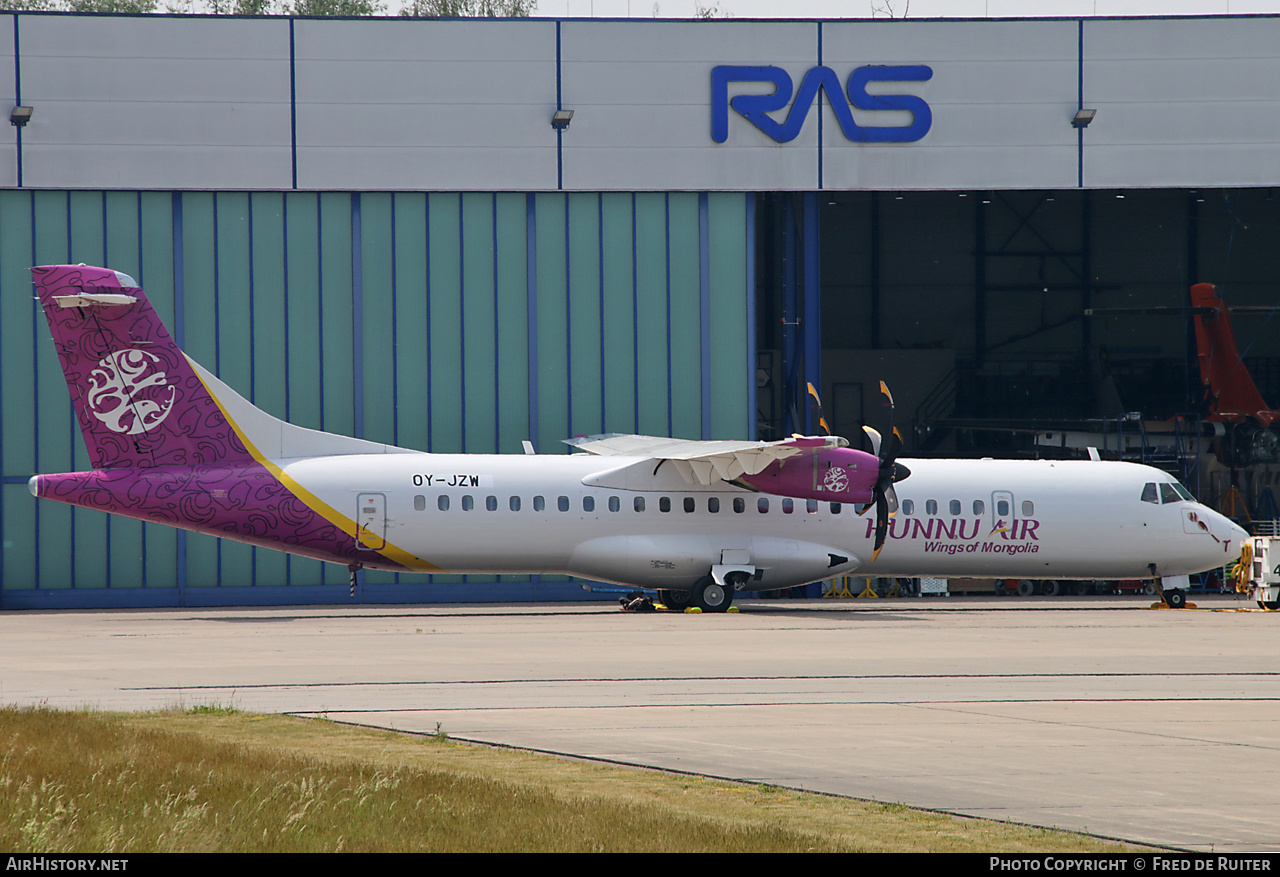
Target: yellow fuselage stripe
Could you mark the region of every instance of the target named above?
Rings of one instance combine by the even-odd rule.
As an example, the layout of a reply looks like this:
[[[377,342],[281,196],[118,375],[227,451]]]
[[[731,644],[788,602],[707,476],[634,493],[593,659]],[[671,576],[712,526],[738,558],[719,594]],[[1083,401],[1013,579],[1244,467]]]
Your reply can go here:
[[[258,450],[238,424],[230,415],[217,397],[201,379],[202,384],[255,461],[261,464],[289,490],[315,512],[353,538],[359,548],[359,525],[353,520],[343,515],[304,487]],[[410,570],[442,573],[443,569],[396,546],[388,541],[385,547],[376,552]]]

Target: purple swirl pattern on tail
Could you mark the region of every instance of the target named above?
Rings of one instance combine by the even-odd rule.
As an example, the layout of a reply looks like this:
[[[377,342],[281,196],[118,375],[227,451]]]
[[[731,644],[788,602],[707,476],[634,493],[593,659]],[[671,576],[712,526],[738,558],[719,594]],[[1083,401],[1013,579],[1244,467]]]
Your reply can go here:
[[[96,469],[171,466],[197,466],[231,462],[252,462],[252,458],[167,331],[141,288],[122,285],[115,271],[87,266],[46,266],[31,269],[54,341],[92,466]],[[62,306],[56,299],[86,293],[124,294],[137,300],[127,305]]]
[[[116,272],[103,268],[64,265],[32,268],[35,280],[94,471],[36,476],[32,485],[37,496],[84,507],[182,528],[324,560],[402,571],[404,566],[357,545],[355,537],[288,489],[247,447],[155,313],[141,288],[123,284]]]

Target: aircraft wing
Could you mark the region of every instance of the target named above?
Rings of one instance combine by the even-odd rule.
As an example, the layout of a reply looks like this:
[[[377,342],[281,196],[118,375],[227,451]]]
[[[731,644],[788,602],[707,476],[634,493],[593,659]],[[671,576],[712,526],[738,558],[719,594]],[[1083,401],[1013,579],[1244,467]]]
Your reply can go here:
[[[579,437],[563,440],[578,451],[603,456],[644,457],[661,462],[668,461],[691,483],[709,485],[718,480],[732,481],[744,475],[757,475],[773,463],[793,457],[813,455],[827,448],[845,447],[849,444],[844,438],[833,436],[812,437],[794,436],[789,439],[773,442],[729,441],[702,441],[638,435],[609,434]]]

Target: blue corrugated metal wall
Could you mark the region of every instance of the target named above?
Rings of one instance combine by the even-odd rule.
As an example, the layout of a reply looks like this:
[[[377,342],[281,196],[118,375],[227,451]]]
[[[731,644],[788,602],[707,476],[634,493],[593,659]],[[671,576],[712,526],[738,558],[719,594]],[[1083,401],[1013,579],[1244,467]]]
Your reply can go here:
[[[138,278],[186,351],[266,411],[301,425],[437,452],[517,453],[527,437],[545,454],[566,450],[559,440],[574,434],[635,431],[695,438],[732,438],[750,435],[752,362],[749,194],[70,192],[0,190],[0,534],[0,607],[311,602],[346,599],[346,568],[34,499],[25,488],[30,474],[88,468],[46,323],[32,299],[29,265],[70,262],[108,265]],[[424,577],[367,571],[359,600],[557,599],[582,595],[576,584],[547,577]]]

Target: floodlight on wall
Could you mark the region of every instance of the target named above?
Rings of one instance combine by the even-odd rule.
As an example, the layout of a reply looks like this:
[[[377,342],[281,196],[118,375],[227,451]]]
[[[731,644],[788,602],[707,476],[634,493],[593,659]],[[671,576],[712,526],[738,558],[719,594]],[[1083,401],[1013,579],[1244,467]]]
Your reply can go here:
[[[26,106],[16,106],[11,110],[10,121],[12,125],[20,127],[24,126],[29,122],[33,112],[33,108]]]
[[[1088,127],[1096,115],[1097,109],[1079,109],[1075,114],[1072,120],[1072,126],[1078,129],[1082,129]]]
[[[551,125],[554,130],[561,131],[567,129],[569,126],[574,114],[574,110],[565,110],[561,109],[556,111],[553,115],[551,121]]]

